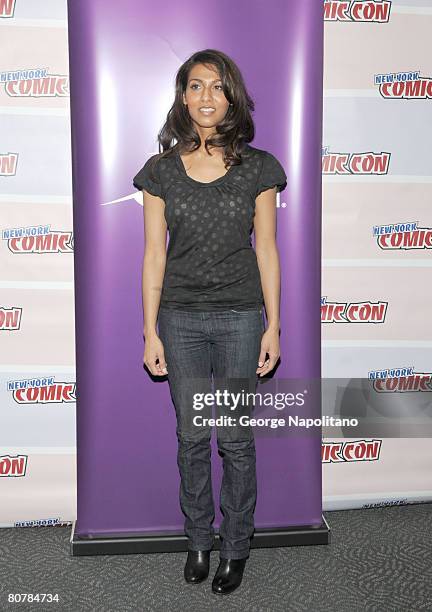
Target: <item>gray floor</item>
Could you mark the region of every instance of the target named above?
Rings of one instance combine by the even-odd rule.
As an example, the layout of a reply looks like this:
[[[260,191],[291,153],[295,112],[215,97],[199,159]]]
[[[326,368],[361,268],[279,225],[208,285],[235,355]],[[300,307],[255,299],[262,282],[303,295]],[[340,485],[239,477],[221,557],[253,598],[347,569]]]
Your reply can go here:
[[[228,597],[211,594],[211,580],[218,563],[218,552],[213,550],[209,580],[199,585],[187,585],[182,574],[186,553],[82,557],[69,557],[70,527],[0,529],[0,610],[133,611],[223,611],[274,612],[280,611],[337,612],[371,611],[388,612],[432,610],[432,503],[405,506],[324,513],[333,532],[330,546],[302,547],[252,550],[241,587]],[[60,603],[44,604],[8,604],[7,593],[59,593]]]

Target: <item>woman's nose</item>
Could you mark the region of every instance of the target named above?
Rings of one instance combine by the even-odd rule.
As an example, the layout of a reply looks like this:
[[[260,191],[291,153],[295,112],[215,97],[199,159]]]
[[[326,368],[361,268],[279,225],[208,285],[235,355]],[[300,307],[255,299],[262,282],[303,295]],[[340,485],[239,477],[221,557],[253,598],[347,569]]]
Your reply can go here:
[[[209,89],[203,88],[202,97],[202,101],[208,101],[212,99],[211,93]]]

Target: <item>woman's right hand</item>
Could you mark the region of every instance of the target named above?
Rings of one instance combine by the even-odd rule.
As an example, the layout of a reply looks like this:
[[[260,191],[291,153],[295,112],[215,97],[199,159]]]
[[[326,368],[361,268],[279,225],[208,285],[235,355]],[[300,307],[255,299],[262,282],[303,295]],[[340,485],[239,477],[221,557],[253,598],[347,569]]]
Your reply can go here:
[[[156,332],[145,337],[144,363],[150,371],[153,376],[163,376],[168,373],[164,353],[164,348],[162,343]],[[158,358],[158,363],[156,363]]]

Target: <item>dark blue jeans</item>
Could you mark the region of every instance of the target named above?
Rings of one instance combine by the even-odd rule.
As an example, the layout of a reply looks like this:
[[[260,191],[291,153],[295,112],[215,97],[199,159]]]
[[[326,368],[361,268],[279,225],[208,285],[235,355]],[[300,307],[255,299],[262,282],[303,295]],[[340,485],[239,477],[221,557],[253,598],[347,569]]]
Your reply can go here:
[[[160,306],[158,320],[159,336],[164,346],[170,391],[176,413],[178,448],[177,460],[180,474],[180,505],[185,517],[184,527],[189,550],[210,550],[214,542],[213,522],[215,515],[211,476],[211,425],[197,425],[193,420],[197,415],[216,418],[226,416],[252,415],[253,407],[250,402],[239,402],[233,411],[231,405],[219,405],[197,410],[194,401],[195,394],[222,392],[245,393],[256,391],[258,361],[262,335],[265,329],[262,308],[246,311],[226,310],[214,312],[189,312]],[[255,441],[252,426],[230,426],[216,425],[218,449],[223,458],[223,475],[220,494],[220,506],[223,516],[219,532],[221,541],[220,558],[240,559],[249,556],[250,538],[254,531],[254,512],[257,494]]]

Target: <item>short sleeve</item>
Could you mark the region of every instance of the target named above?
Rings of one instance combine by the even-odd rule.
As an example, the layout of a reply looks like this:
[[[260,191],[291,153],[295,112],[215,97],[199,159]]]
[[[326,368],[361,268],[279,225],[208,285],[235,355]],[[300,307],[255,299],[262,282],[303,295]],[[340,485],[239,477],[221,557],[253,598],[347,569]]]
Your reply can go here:
[[[280,162],[270,152],[265,152],[261,170],[257,183],[255,198],[262,192],[270,188],[277,187],[277,192],[281,191],[286,187],[287,181],[287,176]]]
[[[158,156],[156,154],[148,159],[143,167],[136,175],[133,179],[133,186],[137,189],[141,190],[144,189],[152,195],[162,197],[162,188],[160,176],[157,162],[153,164],[153,160]]]

